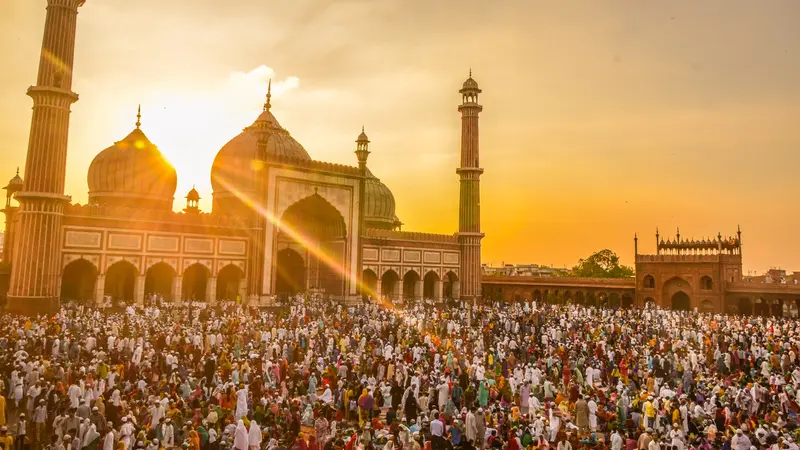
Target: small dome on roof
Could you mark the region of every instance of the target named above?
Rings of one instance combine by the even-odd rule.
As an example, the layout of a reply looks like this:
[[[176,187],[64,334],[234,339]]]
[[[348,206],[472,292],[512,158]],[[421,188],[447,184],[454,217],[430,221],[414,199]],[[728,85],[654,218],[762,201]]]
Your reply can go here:
[[[18,169],[17,167],[16,174],[9,182],[6,188],[8,190],[15,192],[19,191],[22,188],[23,184],[23,180],[19,175],[19,168]]]
[[[188,193],[186,197],[187,200],[194,201],[199,201],[200,197],[198,192],[195,188],[195,186],[193,186],[193,187]]]
[[[365,133],[363,125],[362,127],[362,131],[358,137],[356,142],[359,143],[365,142],[368,143],[370,142],[366,134]]]
[[[462,89],[479,89],[477,82],[470,76],[462,85]]]

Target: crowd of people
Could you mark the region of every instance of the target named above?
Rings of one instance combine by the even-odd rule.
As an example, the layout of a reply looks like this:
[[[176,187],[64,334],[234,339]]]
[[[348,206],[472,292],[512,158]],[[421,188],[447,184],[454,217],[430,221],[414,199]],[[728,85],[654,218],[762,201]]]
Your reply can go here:
[[[779,318],[741,317],[654,309],[618,310],[530,303],[501,303],[455,308],[421,302],[400,307],[369,302],[352,306],[297,296],[288,308],[258,309],[225,302],[213,307],[198,303],[107,311],[72,305],[49,317],[0,316],[0,426],[1,450],[130,450],[134,449],[247,450],[401,450],[642,449],[798,450],[797,406],[800,401],[800,321]]]

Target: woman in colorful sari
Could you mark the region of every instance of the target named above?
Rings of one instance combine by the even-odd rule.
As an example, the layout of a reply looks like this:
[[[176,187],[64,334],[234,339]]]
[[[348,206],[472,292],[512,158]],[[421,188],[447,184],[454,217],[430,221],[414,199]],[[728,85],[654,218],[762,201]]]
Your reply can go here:
[[[359,421],[359,425],[363,427],[364,423],[370,419],[370,415],[374,405],[374,400],[367,390],[368,389],[363,389],[361,395],[358,400]]]
[[[488,389],[486,387],[485,381],[481,381],[480,384],[479,388],[478,397],[479,403],[481,407],[485,407],[488,405],[489,393]]]

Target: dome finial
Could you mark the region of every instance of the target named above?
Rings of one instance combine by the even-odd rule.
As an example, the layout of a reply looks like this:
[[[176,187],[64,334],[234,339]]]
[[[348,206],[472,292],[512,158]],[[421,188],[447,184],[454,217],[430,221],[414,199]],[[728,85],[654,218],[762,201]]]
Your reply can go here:
[[[470,66],[469,71],[469,77],[472,77],[472,71]]]
[[[266,102],[264,105],[264,111],[268,111],[271,107],[271,79],[270,77],[268,84],[268,91],[266,97]]]
[[[136,128],[139,129],[141,125],[141,105],[139,104],[137,113],[137,117]]]
[[[18,177],[19,173],[19,166],[17,166],[16,170],[16,174]]]

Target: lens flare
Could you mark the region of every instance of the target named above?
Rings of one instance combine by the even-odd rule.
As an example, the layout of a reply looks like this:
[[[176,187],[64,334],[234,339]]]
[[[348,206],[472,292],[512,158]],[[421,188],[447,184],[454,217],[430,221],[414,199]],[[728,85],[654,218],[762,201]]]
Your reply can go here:
[[[349,279],[358,289],[362,293],[377,299],[376,293],[365,284],[362,281],[361,277],[357,275],[353,280],[343,264],[333,258],[328,254],[317,244],[316,240],[304,234],[302,231],[282,222],[280,218],[276,217],[262,205],[245,192],[241,191],[232,183],[220,176],[216,176],[215,180],[222,186],[234,195],[248,207],[266,219],[296,242],[300,244],[321,262],[329,267],[344,279]]]

